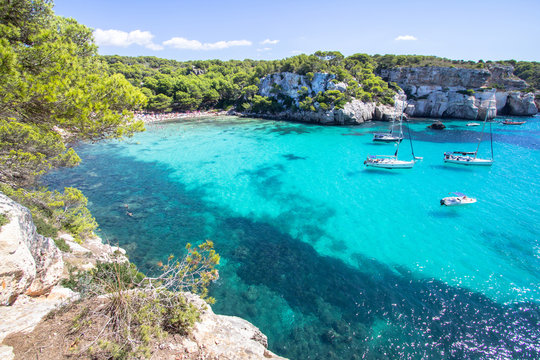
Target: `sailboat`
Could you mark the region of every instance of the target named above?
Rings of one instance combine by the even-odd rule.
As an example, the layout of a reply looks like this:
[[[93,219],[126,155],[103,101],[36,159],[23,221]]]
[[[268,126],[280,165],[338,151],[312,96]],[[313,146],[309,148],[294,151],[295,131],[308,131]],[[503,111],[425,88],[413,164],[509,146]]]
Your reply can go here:
[[[410,129],[409,132],[409,136],[411,143],[411,147],[413,159],[409,161],[403,160],[398,160],[398,154],[401,140],[397,142],[397,147],[396,151],[394,155],[368,155],[367,159],[363,162],[368,167],[382,168],[387,169],[409,169],[413,167],[415,163],[415,161],[421,159],[421,158],[414,156],[414,151],[412,143],[412,139],[410,135]],[[402,110],[400,118],[400,126],[399,138],[403,140],[403,130],[402,126],[403,110]]]
[[[378,133],[374,133],[373,140],[375,142],[382,142],[386,143],[397,142],[401,142],[403,139],[402,133],[398,134],[394,134],[394,128],[395,124],[396,116],[392,116],[392,124],[390,130],[390,132]]]
[[[489,159],[478,158],[478,152],[480,144],[482,140],[483,135],[487,121],[488,115],[491,109],[491,99],[486,110],[485,120],[484,120],[480,138],[478,143],[476,151],[472,152],[461,151],[445,152],[444,155],[444,162],[447,163],[463,165],[486,166],[491,166],[493,163],[493,144],[491,126],[491,121],[489,125],[490,129],[491,153],[491,158]]]

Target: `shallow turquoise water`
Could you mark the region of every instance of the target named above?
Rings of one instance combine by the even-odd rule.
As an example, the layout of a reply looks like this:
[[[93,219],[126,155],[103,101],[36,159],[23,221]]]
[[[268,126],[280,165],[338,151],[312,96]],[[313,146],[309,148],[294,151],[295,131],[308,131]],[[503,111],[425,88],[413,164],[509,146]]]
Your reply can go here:
[[[270,349],[293,359],[416,358],[540,358],[540,191],[540,117],[531,117],[521,127],[493,123],[495,164],[488,168],[471,168],[443,164],[442,153],[455,150],[474,151],[481,127],[467,128],[464,121],[446,122],[448,129],[441,131],[427,129],[428,122],[416,122],[411,127],[415,153],[425,159],[409,171],[365,169],[363,162],[368,154],[393,154],[396,145],[371,143],[372,133],[387,128],[387,123],[371,123],[354,127],[326,127],[304,124],[227,117],[202,119],[148,126],[148,131],[123,142],[113,141],[78,147],[83,163],[77,168],[58,171],[43,179],[53,187],[76,186],[85,192],[104,238],[127,249],[131,259],[144,270],[151,270],[155,263],[171,253],[181,253],[185,243],[212,239],[221,256],[220,279],[211,290],[216,298],[215,312],[242,316],[257,325],[269,338]],[[438,200],[454,190],[478,198],[477,204],[458,208],[441,207]],[[400,146],[400,159],[411,159],[409,141]],[[489,140],[480,145],[480,155],[489,155]],[[124,204],[128,204],[133,217],[127,216]]]

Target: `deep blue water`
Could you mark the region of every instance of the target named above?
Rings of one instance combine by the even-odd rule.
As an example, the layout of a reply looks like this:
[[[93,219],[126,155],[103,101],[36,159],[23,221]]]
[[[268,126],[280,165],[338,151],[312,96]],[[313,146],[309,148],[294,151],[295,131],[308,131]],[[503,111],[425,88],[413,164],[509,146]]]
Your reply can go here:
[[[78,168],[55,171],[43,180],[53,187],[76,186],[86,194],[105,240],[122,245],[139,268],[149,272],[170,253],[181,254],[186,243],[212,239],[222,258],[219,281],[212,288],[217,313],[241,316],[255,324],[268,336],[270,350],[292,359],[540,359],[540,191],[540,117],[531,117],[520,127],[493,123],[495,162],[490,168],[471,168],[443,164],[442,153],[455,150],[475,151],[481,127],[465,127],[466,121],[448,121],[445,131],[427,130],[428,122],[416,122],[410,128],[416,155],[425,158],[410,170],[366,170],[362,164],[368,154],[394,154],[395,145],[372,143],[372,132],[384,131],[389,124],[375,122],[353,127],[327,127],[305,124],[228,117],[199,119],[148,126],[148,131],[125,141],[113,141],[82,145],[77,150],[84,162]],[[441,207],[438,200],[453,191],[460,191],[478,199],[476,204],[458,208]],[[404,140],[400,148],[401,159],[411,159],[410,143]],[[489,155],[489,140],[480,144],[480,156]],[[125,203],[134,217],[126,216]]]

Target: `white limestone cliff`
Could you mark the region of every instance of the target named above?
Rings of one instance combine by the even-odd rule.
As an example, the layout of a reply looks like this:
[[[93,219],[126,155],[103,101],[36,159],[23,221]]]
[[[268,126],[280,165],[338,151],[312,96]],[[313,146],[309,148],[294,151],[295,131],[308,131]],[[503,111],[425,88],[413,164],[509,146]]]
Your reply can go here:
[[[48,293],[59,281],[63,273],[64,267],[61,251],[56,246],[53,240],[38,234],[32,220],[30,211],[4,195],[0,193],[0,210],[10,221],[0,229],[0,305],[10,305],[16,300],[18,296],[25,293],[31,296],[38,296]]]
[[[357,99],[353,99],[344,105],[343,109],[335,109],[323,110],[319,108],[315,111],[310,111],[296,110],[298,111],[286,110],[273,115],[263,114],[250,114],[250,115],[309,122],[330,125],[357,124],[372,120],[389,120],[396,115],[396,108],[400,109],[403,105],[401,96],[396,95],[395,100],[399,103],[396,107],[388,105],[378,104],[374,102],[363,102]],[[286,72],[269,75],[263,78],[259,90],[259,95],[267,97],[273,97],[282,102],[279,95],[289,97],[298,108],[303,87],[307,88],[307,95],[311,97],[315,96],[320,92],[324,92],[330,90],[337,90],[344,93],[348,87],[347,83],[333,81],[337,78],[334,74],[320,73],[315,73],[311,81],[307,76]]]
[[[538,113],[538,108],[532,93],[526,94],[522,92],[529,86],[526,82],[514,76],[512,66],[489,65],[484,69],[472,69],[445,67],[401,67],[381,70],[379,75],[387,81],[396,83],[408,94],[408,103],[412,105],[407,114],[418,117],[481,119],[478,115],[479,103],[485,99],[487,89],[497,89],[494,96],[497,111],[497,115],[506,115],[529,116]],[[468,89],[470,94],[465,93]]]

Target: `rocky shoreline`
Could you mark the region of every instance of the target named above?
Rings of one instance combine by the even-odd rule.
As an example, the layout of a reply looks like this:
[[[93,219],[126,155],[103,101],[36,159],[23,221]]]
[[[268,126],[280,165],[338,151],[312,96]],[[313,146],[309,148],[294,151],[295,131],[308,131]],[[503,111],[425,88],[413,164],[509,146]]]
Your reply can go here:
[[[60,251],[53,240],[37,233],[29,210],[0,192],[0,212],[9,219],[0,229],[0,330],[0,359],[7,360],[33,358],[28,349],[21,351],[25,344],[30,343],[33,351],[37,351],[37,347],[33,347],[33,341],[39,338],[41,332],[33,330],[42,325],[51,312],[72,304],[80,298],[79,294],[60,285],[60,281],[68,276],[68,267],[84,270],[94,267],[97,261],[128,261],[123,249],[105,244],[97,237],[85,240],[82,244],[78,244],[68,233],[60,236],[70,248],[69,252]],[[167,358],[197,359],[202,357],[210,359],[232,358],[237,359],[284,359],[267,350],[267,338],[260,330],[247,321],[236,317],[216,315],[206,303],[195,295],[186,293],[187,299],[201,309],[201,317],[190,336],[175,337],[160,345],[156,351],[166,349]],[[63,349],[48,346],[48,353],[39,349],[39,359],[64,359]],[[48,337],[43,341],[50,342],[57,334],[55,330],[54,334],[46,333]],[[15,349],[5,343],[15,345]],[[61,325],[56,323],[54,330]]]
[[[268,75],[261,80],[259,95],[273,98],[282,105],[287,98],[295,105],[296,109],[286,110],[272,114],[266,113],[245,113],[249,116],[335,125],[358,124],[371,120],[389,121],[404,107],[406,116],[417,118],[431,118],[442,119],[447,118],[471,120],[484,120],[486,113],[489,120],[499,115],[522,116],[535,115],[540,107],[540,93],[529,92],[530,87],[526,82],[512,75],[513,70],[511,66],[492,65],[485,69],[470,69],[445,67],[406,67],[383,70],[379,74],[385,81],[399,85],[403,90],[394,97],[395,106],[381,104],[376,102],[364,102],[354,98],[339,109],[322,110],[315,104],[316,111],[306,111],[298,110],[301,94],[306,92],[312,96],[320,92],[331,90],[346,92],[348,85],[343,82],[338,82],[334,74],[316,73],[311,79],[306,76],[287,72]]]
[[[530,87],[525,81],[514,77],[512,66],[491,65],[483,69],[473,69],[446,67],[401,67],[382,70],[377,74],[389,83],[397,84],[402,90],[394,96],[394,106],[375,102],[366,102],[353,98],[341,108],[323,109],[315,103],[315,111],[299,109],[302,94],[306,93],[311,96],[331,90],[345,93],[348,87],[346,83],[337,81],[335,74],[317,73],[310,77],[288,72],[271,74],[261,79],[258,95],[273,99],[283,105],[286,99],[295,106],[276,112],[201,111],[181,113],[138,113],[134,116],[148,124],[165,121],[214,116],[233,115],[268,119],[315,123],[325,125],[353,125],[373,120],[382,121],[389,121],[399,115],[402,108],[408,118],[419,118],[483,120],[487,114],[488,120],[498,116],[531,116],[537,114],[540,108],[540,91],[530,92]]]

